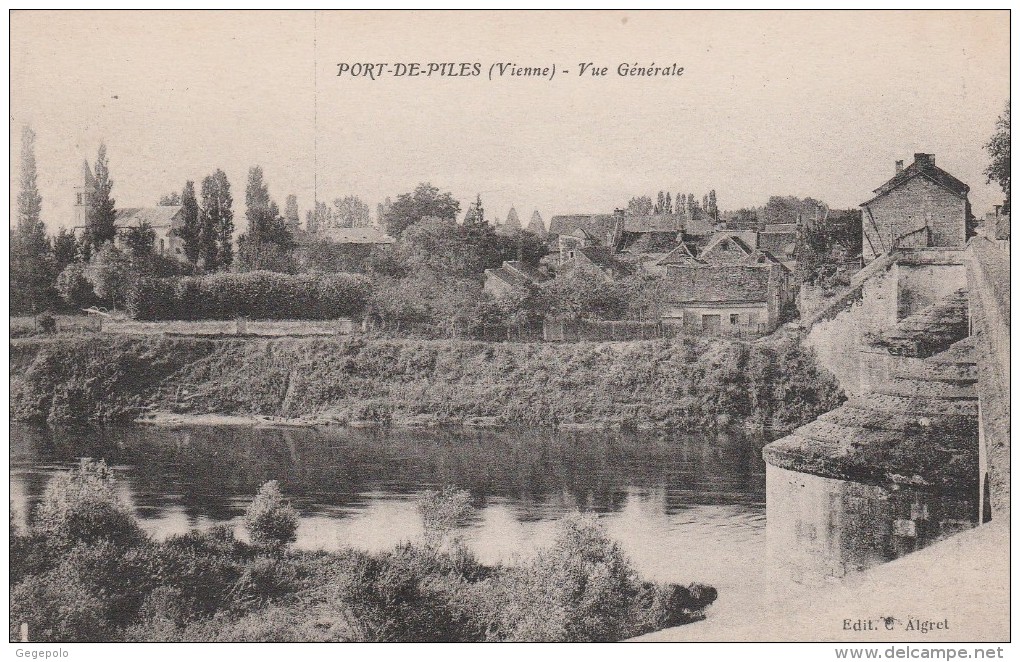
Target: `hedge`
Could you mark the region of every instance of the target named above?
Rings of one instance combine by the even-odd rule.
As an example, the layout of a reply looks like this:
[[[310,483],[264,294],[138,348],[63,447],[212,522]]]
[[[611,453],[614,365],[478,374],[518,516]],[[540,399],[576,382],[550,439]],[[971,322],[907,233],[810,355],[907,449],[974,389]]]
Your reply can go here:
[[[371,290],[371,282],[364,276],[344,273],[292,275],[266,271],[241,273],[222,273],[200,276],[141,279],[128,296],[128,312],[136,320],[188,320],[231,319],[241,316],[257,319],[334,319],[359,315],[364,309]]]

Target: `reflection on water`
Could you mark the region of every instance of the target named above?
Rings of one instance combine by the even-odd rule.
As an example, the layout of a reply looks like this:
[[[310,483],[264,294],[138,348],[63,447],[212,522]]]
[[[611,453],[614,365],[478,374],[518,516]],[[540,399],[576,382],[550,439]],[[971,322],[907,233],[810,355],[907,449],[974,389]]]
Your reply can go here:
[[[461,533],[482,561],[491,563],[525,557],[552,541],[556,519],[573,510],[596,512],[645,577],[666,581],[704,581],[719,587],[721,603],[728,589],[750,596],[761,586],[761,558],[764,552],[764,466],[759,454],[762,442],[735,433],[699,436],[652,433],[586,433],[329,429],[325,430],[200,427],[173,430],[142,427],[101,431],[53,431],[14,426],[11,431],[11,499],[19,519],[24,523],[52,474],[75,464],[80,456],[103,458],[118,471],[122,495],[151,534],[160,537],[226,522],[240,529],[243,511],[262,482],[275,478],[302,514],[296,545],[303,548],[357,547],[375,551],[421,535],[414,498],[421,491],[451,484],[470,491],[477,514]]]

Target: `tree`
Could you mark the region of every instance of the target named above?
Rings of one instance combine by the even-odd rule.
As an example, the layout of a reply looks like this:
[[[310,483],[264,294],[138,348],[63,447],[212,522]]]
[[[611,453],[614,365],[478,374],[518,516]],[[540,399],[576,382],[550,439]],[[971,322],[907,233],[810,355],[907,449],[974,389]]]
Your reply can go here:
[[[296,532],[298,524],[298,513],[291,505],[283,500],[278,481],[270,480],[263,485],[245,513],[245,525],[253,544],[263,547],[282,547],[296,540]]]
[[[1010,103],[1007,98],[1004,110],[997,120],[995,132],[985,147],[991,157],[991,162],[985,170],[988,183],[995,182],[999,184],[1005,196],[1003,213],[1009,214],[1011,198],[1010,190],[1011,178],[1010,149]]]
[[[485,222],[484,215],[484,209],[480,194],[476,194],[476,201],[469,206],[464,218],[464,225],[473,225],[483,223]]]
[[[385,214],[385,224],[390,235],[400,238],[408,227],[429,216],[447,219],[455,219],[460,210],[460,205],[449,192],[440,193],[439,189],[426,182],[418,185],[413,193],[401,194]]]
[[[665,203],[665,196],[664,192],[660,190],[658,193],[656,202],[653,210],[655,214],[660,214],[664,213]]]
[[[202,184],[202,221],[199,241],[204,268],[208,271],[231,266],[233,258],[232,236],[234,228],[230,185],[226,175],[222,170],[218,169],[212,174],[204,178]]]
[[[672,214],[673,210],[671,196],[669,192],[666,192],[663,213],[666,214]]]
[[[707,204],[707,208],[706,210],[710,217],[717,220],[719,216],[715,190],[711,189],[708,195]]]
[[[17,224],[10,241],[10,312],[35,312],[48,306],[54,300],[53,281],[56,275],[49,242],[41,216],[41,199],[37,184],[37,173],[34,147],[35,133],[26,124],[22,131],[20,184],[17,200]]]
[[[92,285],[85,276],[86,265],[80,262],[72,262],[61,271],[56,280],[56,289],[62,299],[70,306],[77,308],[84,308],[92,304],[95,297]]]
[[[175,191],[164,195],[159,199],[158,206],[181,206],[181,197],[179,193]]]
[[[52,243],[52,251],[57,273],[61,271],[69,264],[76,261],[78,256],[78,242],[73,233],[68,231],[64,228],[60,228]]]
[[[123,234],[123,239],[132,262],[137,265],[153,254],[156,234],[152,227],[147,223],[144,222],[138,226],[126,228]]]
[[[202,252],[201,239],[202,221],[196,195],[194,182],[188,179],[181,195],[183,226],[175,231],[184,243],[184,253],[190,263],[196,265]]]
[[[90,282],[97,297],[108,301],[115,310],[118,303],[126,300],[129,288],[133,281],[132,266],[130,261],[125,254],[114,246],[113,242],[107,242],[92,256],[85,268],[84,276]]]
[[[115,220],[115,201],[111,196],[113,183],[110,176],[105,143],[100,143],[95,168],[94,186],[86,220],[84,248],[87,257],[94,250],[106,243],[114,241],[116,233]]]
[[[248,221],[248,231],[238,239],[239,257],[243,268],[248,270],[267,269],[283,271],[292,271],[294,262],[289,255],[294,246],[293,238],[284,220],[280,215],[278,205],[272,201],[260,166],[254,166],[250,168],[246,192],[246,217]]]
[[[366,227],[371,224],[369,207],[358,197],[354,195],[349,195],[342,198],[335,199],[333,203],[333,218],[336,226],[345,228]]]
[[[653,204],[649,196],[642,196],[638,197],[632,197],[627,205],[626,214],[630,216],[646,216],[651,215],[653,208]]]

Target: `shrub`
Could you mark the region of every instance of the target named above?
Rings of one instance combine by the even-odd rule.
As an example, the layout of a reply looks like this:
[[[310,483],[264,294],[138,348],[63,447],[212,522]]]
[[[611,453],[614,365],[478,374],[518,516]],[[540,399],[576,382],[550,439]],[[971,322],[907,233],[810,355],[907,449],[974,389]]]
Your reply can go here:
[[[57,320],[50,312],[45,312],[37,316],[36,321],[41,332],[49,334],[57,332]]]
[[[427,491],[419,497],[417,505],[423,520],[425,545],[427,549],[438,550],[444,547],[456,546],[459,541],[453,534],[457,526],[471,514],[470,493],[447,485],[441,492]]]
[[[103,461],[96,462],[89,459],[83,459],[78,469],[53,477],[48,484],[36,512],[35,527],[37,531],[60,543],[71,546],[83,542],[89,543],[104,540],[123,545],[136,544],[141,538],[142,534],[132,514],[119,500],[114,491],[114,480],[112,472]]]
[[[271,480],[264,484],[247,510],[245,516],[245,524],[254,545],[272,547],[283,546],[296,540],[296,531],[298,524],[298,515],[296,510],[283,500],[277,480]]]
[[[82,308],[90,306],[97,300],[92,285],[85,276],[85,264],[75,262],[68,265],[58,276],[56,282],[56,290],[64,301],[70,306],[76,308]]]
[[[243,273],[222,273],[174,278],[144,278],[129,292],[128,311],[133,318],[141,320],[169,320],[232,319],[241,315],[257,319],[333,319],[360,315],[370,294],[370,281],[362,275],[341,273],[292,275],[266,271],[255,271]]]
[[[10,631],[11,641],[17,641],[21,623],[28,623],[29,640],[39,642],[75,641],[92,642],[109,640],[114,632],[103,617],[104,603],[79,580],[62,572],[53,571],[39,575],[30,576],[12,588],[10,598]]]

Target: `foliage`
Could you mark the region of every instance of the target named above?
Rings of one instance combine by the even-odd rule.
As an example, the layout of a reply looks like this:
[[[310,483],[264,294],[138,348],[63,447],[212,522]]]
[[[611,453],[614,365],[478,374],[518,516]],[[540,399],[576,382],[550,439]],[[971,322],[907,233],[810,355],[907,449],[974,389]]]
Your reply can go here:
[[[102,539],[118,544],[130,544],[140,536],[138,527],[130,512],[119,500],[114,489],[114,478],[112,472],[103,461],[83,459],[77,469],[56,476],[48,483],[35,514],[34,529],[66,545],[85,543],[94,544]]]
[[[86,266],[78,261],[67,265],[57,278],[56,283],[56,290],[64,301],[70,306],[76,308],[84,308],[92,305],[96,297],[92,285],[86,277]]]
[[[174,191],[170,193],[161,196],[157,204],[160,206],[181,206],[181,197],[180,192]]]
[[[333,202],[333,216],[332,221],[334,226],[342,228],[367,227],[371,224],[369,207],[358,196],[349,195],[342,198],[336,198]]]
[[[247,271],[267,270],[289,272],[293,271],[293,264],[290,253],[294,246],[293,237],[283,218],[276,203],[272,201],[260,166],[253,166],[249,171],[246,193],[246,217],[248,221],[248,231],[238,238],[238,258],[242,270]]]
[[[646,195],[632,198],[628,202],[625,212],[628,216],[647,216],[652,214],[653,208],[653,202],[649,196]]]
[[[10,237],[10,296],[9,307],[12,314],[40,311],[54,305],[57,297],[53,284],[58,271],[41,217],[42,198],[38,191],[35,152],[35,134],[27,125],[22,128],[21,167],[17,200],[17,224]]]
[[[49,334],[57,332],[57,322],[55,317],[49,312],[44,312],[37,316],[36,321],[40,331]]]
[[[230,191],[230,184],[225,173],[218,168],[213,174],[204,178],[201,186],[202,204],[202,226],[200,234],[201,255],[205,271],[212,271],[218,268],[228,268],[232,264],[233,258],[232,238],[234,229],[233,221],[232,198]]]
[[[245,513],[245,524],[253,544],[264,547],[280,547],[295,541],[298,523],[298,513],[292,506],[284,501],[277,480],[271,480],[264,483]]]
[[[995,132],[985,147],[991,157],[991,161],[985,171],[988,183],[995,182],[999,184],[1005,196],[1003,213],[1010,214],[1011,155],[1010,144],[1010,103],[1007,98],[1003,112],[997,120]]]
[[[457,528],[472,512],[470,492],[446,485],[441,491],[427,491],[419,496],[417,505],[423,521],[424,529],[424,541],[426,549],[437,551],[455,546],[459,541],[454,534]]]
[[[131,261],[123,252],[116,248],[111,241],[102,245],[99,250],[91,257],[84,270],[84,277],[91,284],[96,296],[110,303],[115,309],[118,304],[126,301],[134,280]]]
[[[85,232],[83,244],[86,257],[106,243],[113,242],[116,234],[115,221],[115,201],[111,196],[113,183],[110,176],[105,143],[101,143],[98,149],[97,159],[95,165],[94,184],[87,213]]]
[[[200,212],[196,195],[194,181],[188,179],[181,195],[181,202],[182,226],[173,230],[183,242],[185,255],[191,264],[197,264],[202,252],[201,238],[202,224]]]
[[[141,320],[172,320],[232,319],[241,316],[257,319],[333,319],[356,316],[363,311],[370,295],[371,284],[365,277],[347,273],[288,275],[266,270],[242,273],[223,273],[177,278],[142,278],[131,291],[127,309],[133,318]]]
[[[154,251],[156,234],[152,227],[146,222],[136,226],[126,228],[123,233],[123,241],[127,248],[131,261],[136,265],[146,260]]]
[[[459,213],[460,205],[449,192],[441,193],[438,188],[433,186],[429,183],[420,183],[412,193],[401,194],[385,213],[385,224],[389,234],[399,239],[407,228],[426,217],[434,217],[442,219],[455,219]]]

